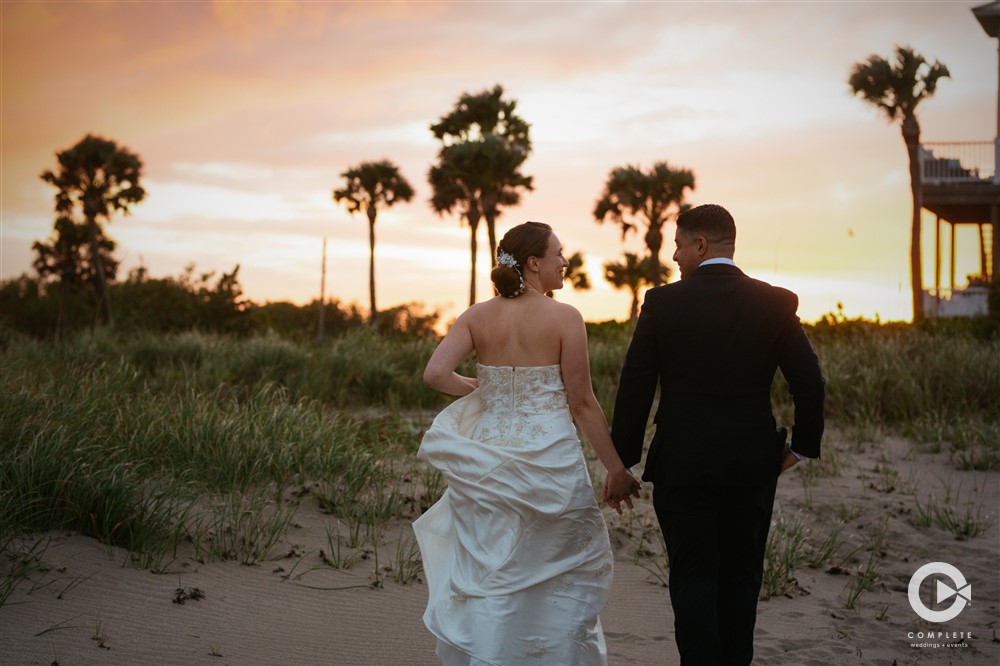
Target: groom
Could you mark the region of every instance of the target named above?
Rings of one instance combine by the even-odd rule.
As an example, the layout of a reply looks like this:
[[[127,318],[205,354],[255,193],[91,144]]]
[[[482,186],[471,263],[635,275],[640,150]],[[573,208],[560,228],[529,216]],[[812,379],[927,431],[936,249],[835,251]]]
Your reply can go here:
[[[675,634],[682,666],[747,665],[753,660],[753,635],[765,548],[778,474],[804,458],[818,458],[823,427],[824,382],[817,359],[796,315],[797,297],[791,292],[747,277],[733,262],[736,232],[733,218],[723,207],[711,204],[695,207],[678,216],[674,259],[680,267],[682,281],[648,290],[622,370],[613,418],[612,437],[626,468],[640,462],[649,412],[659,383],[660,398],[643,478],[654,483],[653,503],[668,550],[670,596],[675,616]],[[795,422],[791,444],[785,444],[786,430],[776,430],[770,399],[771,383],[779,367],[794,398]]]

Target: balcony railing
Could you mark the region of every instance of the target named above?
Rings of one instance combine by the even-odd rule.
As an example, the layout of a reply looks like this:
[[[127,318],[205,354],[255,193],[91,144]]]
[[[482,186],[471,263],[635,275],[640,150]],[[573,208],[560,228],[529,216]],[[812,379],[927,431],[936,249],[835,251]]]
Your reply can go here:
[[[938,184],[964,182],[992,182],[1000,185],[1000,171],[997,167],[1000,162],[1000,138],[993,141],[971,142],[942,142],[922,143],[920,147],[921,174],[923,182],[929,184]]]
[[[927,316],[936,318],[943,317],[971,317],[989,314],[988,298],[990,287],[980,284],[969,286],[963,289],[951,289],[945,288],[923,290],[923,297],[924,310]]]

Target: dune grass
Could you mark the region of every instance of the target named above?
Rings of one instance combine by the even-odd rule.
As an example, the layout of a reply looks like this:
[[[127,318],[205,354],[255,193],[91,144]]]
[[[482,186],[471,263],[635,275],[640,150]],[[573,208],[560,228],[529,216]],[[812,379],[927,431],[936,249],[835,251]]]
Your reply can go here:
[[[292,342],[272,335],[243,339],[193,333],[120,337],[104,332],[78,336],[60,343],[40,342],[5,332],[0,340],[0,545],[55,529],[73,530],[129,552],[127,564],[162,571],[182,548],[202,560],[232,559],[249,564],[267,559],[288,530],[298,503],[309,497],[335,518],[327,559],[347,564],[366,543],[377,551],[385,524],[401,517],[413,518],[429,507],[444,491],[440,475],[413,460],[422,429],[448,400],[423,386],[420,375],[435,343],[358,331],[320,344]],[[813,340],[827,380],[827,416],[857,439],[896,431],[934,449],[949,450],[956,468],[1000,468],[1000,432],[993,402],[1000,393],[1000,340],[898,327],[867,328],[846,332],[814,331]],[[590,326],[590,355],[595,391],[609,418],[631,327],[614,322]],[[418,575],[412,543],[399,541],[382,563],[393,561],[397,576],[410,581]],[[791,402],[780,376],[773,389],[779,423],[791,423]],[[938,513],[933,517],[954,532],[977,532],[962,518]],[[775,559],[799,564],[802,549],[795,549]],[[817,473],[839,474],[837,460],[831,457]],[[782,572],[769,593],[779,594],[787,579]],[[19,558],[21,571],[39,557]],[[461,371],[473,374],[474,360],[468,360]]]
[[[202,336],[178,336],[172,339],[140,339],[119,346],[104,337],[53,348],[33,343],[4,350],[0,414],[0,539],[57,529],[73,530],[129,551],[129,564],[156,570],[171,562],[181,544],[188,544],[200,560],[234,559],[247,564],[263,560],[287,532],[304,487],[336,511],[352,503],[366,507],[350,511],[368,522],[386,521],[396,511],[393,497],[399,496],[399,470],[386,462],[406,457],[416,449],[418,434],[396,415],[355,418],[304,395],[304,381],[320,381],[305,351],[276,339],[251,340],[244,345]],[[399,398],[390,384],[396,381],[412,403],[424,399],[393,379],[358,390],[379,392],[388,403]],[[359,353],[323,350],[326,358]],[[284,373],[293,365],[301,374],[299,381]]]
[[[65,368],[91,368],[124,363],[136,375],[151,392],[172,392],[181,387],[199,392],[214,391],[222,385],[232,398],[245,399],[266,383],[283,388],[294,401],[306,397],[334,407],[432,408],[445,403],[439,394],[425,387],[421,380],[423,368],[433,349],[433,343],[420,338],[385,337],[364,329],[323,343],[296,343],[273,334],[243,339],[193,332],[177,334],[140,333],[119,337],[100,330],[96,335],[81,334],[62,343],[38,341],[22,336],[4,335],[4,365],[23,366],[60,372]]]
[[[1000,338],[985,340],[966,334],[952,334],[909,328],[863,329],[846,335],[813,334],[812,338],[826,381],[826,411],[828,419],[847,429],[854,439],[871,441],[893,432],[910,438],[932,450],[948,450],[955,466],[962,469],[1000,469],[1000,421],[996,413],[995,396],[1000,394]],[[780,422],[792,423],[792,405],[786,384],[779,374],[771,391]]]

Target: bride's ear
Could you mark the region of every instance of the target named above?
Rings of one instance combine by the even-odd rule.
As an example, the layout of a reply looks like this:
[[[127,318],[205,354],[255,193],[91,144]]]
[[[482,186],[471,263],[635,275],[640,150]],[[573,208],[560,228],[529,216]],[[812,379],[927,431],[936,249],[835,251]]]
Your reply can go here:
[[[530,270],[534,272],[538,272],[538,258],[534,256],[529,256],[525,262],[525,266]]]

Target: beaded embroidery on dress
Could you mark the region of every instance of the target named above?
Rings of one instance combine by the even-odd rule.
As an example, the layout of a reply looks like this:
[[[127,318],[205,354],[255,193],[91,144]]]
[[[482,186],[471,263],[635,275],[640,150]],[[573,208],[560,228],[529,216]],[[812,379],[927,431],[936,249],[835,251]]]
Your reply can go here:
[[[423,622],[438,639],[437,653],[445,666],[536,664],[604,665],[608,657],[599,618],[610,588],[613,562],[606,524],[597,502],[567,403],[559,366],[497,367],[478,365],[479,389],[441,411],[424,438],[417,456],[441,471],[449,487],[441,499],[413,524],[421,552],[430,596]]]

